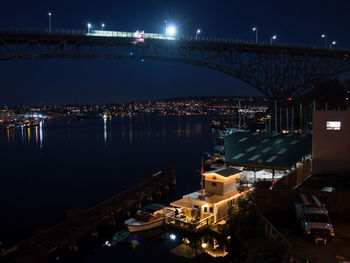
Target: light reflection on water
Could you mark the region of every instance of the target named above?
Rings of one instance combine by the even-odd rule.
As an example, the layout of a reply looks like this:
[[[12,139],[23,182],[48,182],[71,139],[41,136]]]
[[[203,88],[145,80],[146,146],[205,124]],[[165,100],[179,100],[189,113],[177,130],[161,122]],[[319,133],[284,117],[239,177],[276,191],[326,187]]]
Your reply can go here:
[[[182,261],[186,260],[190,261],[198,259],[206,260],[204,262],[217,262],[216,260],[220,258],[225,262],[229,261],[228,255],[227,242],[223,239],[219,239],[208,234],[203,234],[199,236],[193,236],[189,234],[182,234],[178,233],[174,230],[168,229],[164,232],[162,227],[157,228],[140,232],[130,233],[125,230],[121,230],[115,233],[112,238],[104,243],[103,247],[112,251],[108,254],[113,259],[113,254],[118,255],[122,250],[125,254],[124,255],[130,262],[134,262],[136,258],[141,257],[145,253],[156,254],[158,258],[166,258],[170,259]],[[99,258],[99,255],[105,253],[103,249],[97,249],[96,253],[92,258],[89,262],[95,262],[93,258]],[[154,262],[158,262],[156,258]]]
[[[158,123],[158,126],[154,126],[143,119],[141,122],[145,125],[140,125],[140,120],[115,118],[112,120],[87,120],[80,120],[80,124],[77,120],[69,120],[65,121],[59,120],[40,121],[38,126],[34,127],[6,129],[7,139],[7,144],[10,145],[27,144],[32,146],[36,146],[40,149],[44,149],[45,140],[50,140],[51,137],[46,136],[47,131],[47,127],[49,127],[57,122],[61,125],[65,122],[68,128],[64,129],[67,141],[74,140],[71,136],[72,123],[75,130],[80,129],[80,136],[84,136],[90,140],[91,140],[89,128],[91,128],[91,122],[95,122],[96,127],[98,127],[98,122],[103,123],[103,131],[101,134],[103,137],[104,146],[107,147],[112,139],[112,131],[116,131],[115,136],[120,140],[131,145],[136,141],[147,141],[150,143],[156,138],[164,140],[169,136],[178,138],[179,139],[186,139],[200,136],[207,127],[203,126],[208,124],[198,121],[194,123],[190,120],[182,120],[180,119],[172,121],[172,126],[165,125],[170,121],[168,120]],[[99,132],[97,131],[95,135],[98,140],[99,138]],[[1,133],[0,135],[0,144],[1,142]]]
[[[107,121],[108,120],[104,119],[104,141],[106,147],[107,145]]]
[[[112,120],[103,120],[103,137],[104,145],[107,146],[112,138],[112,131],[115,130],[115,125],[119,126],[117,134],[123,142],[128,142],[129,144],[133,144],[134,140],[144,140],[151,142],[153,138],[152,137],[160,138],[164,140],[169,136],[174,136],[180,139],[183,138],[187,138],[195,136],[200,136],[203,131],[206,127],[203,127],[203,122],[197,122],[194,124],[189,121],[177,120],[177,122],[173,122],[173,128],[162,124],[162,127],[147,126],[139,127],[135,126],[133,122],[137,122],[140,120],[131,120],[133,119],[126,120],[114,119]],[[63,123],[65,121],[59,120],[51,120],[47,121],[40,121],[38,126],[34,127],[6,129],[7,139],[7,145],[19,144],[21,143],[39,147],[39,149],[43,149],[45,144],[44,139],[52,139],[50,138],[46,138],[45,133],[47,132],[46,128],[55,122]],[[67,139],[71,140],[71,126],[73,122],[76,128],[80,129],[81,133],[86,136],[88,127],[87,123],[91,122],[91,120],[81,120],[80,126],[75,124],[77,124],[75,120],[66,120],[67,129],[64,130],[67,132]],[[19,136],[22,140],[17,140]]]
[[[68,120],[64,119],[54,120],[46,120],[37,127],[8,129],[0,130],[0,157],[2,169],[0,175],[0,198],[3,204],[3,212],[7,217],[0,217],[0,234],[6,242],[7,238],[22,239],[28,228],[32,227],[34,232],[43,225],[49,226],[64,218],[66,209],[84,207],[89,207],[133,186],[160,170],[165,170],[171,165],[175,166],[177,177],[176,195],[180,197],[184,194],[198,189],[200,181],[199,172],[202,153],[212,151],[213,147],[212,139],[213,135],[209,126],[210,118],[187,117],[134,117],[132,118],[114,118],[105,122],[101,119]],[[26,224],[22,224],[22,214],[26,214]],[[18,230],[19,234],[12,233],[13,228]]]

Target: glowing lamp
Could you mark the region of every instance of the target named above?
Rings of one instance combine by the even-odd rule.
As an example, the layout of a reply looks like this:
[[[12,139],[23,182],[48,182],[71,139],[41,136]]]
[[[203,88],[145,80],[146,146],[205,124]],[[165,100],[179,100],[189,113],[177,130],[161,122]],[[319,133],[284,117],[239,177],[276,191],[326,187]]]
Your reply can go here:
[[[173,36],[176,34],[176,27],[174,26],[169,26],[167,29],[167,31],[168,35]]]

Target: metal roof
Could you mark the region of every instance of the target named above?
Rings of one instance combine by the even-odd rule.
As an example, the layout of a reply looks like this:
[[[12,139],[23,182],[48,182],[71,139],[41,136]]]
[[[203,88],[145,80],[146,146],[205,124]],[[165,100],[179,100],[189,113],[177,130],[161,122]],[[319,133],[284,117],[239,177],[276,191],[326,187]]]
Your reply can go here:
[[[226,178],[234,175],[241,172],[241,171],[235,168],[231,167],[226,167],[228,168],[223,168],[211,171],[204,173],[204,175],[207,174],[215,173],[221,176],[226,177]]]
[[[257,133],[237,132],[224,137],[225,155],[226,162],[230,164],[237,165],[275,169],[289,169],[292,167],[306,155],[312,152],[312,134],[307,134],[291,133],[287,134],[277,133]]]

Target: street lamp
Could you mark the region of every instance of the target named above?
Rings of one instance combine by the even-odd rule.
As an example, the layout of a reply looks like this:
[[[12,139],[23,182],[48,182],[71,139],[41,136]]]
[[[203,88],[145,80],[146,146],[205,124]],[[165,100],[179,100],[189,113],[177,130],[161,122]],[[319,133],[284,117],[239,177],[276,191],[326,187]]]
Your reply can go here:
[[[51,32],[51,21],[52,13],[50,12],[48,12],[49,26],[49,32]]]
[[[168,33],[167,20],[166,19],[164,20],[165,26],[165,32],[167,38]]]
[[[201,30],[199,29],[197,29],[196,34],[196,41],[198,37],[198,36],[201,32]]]
[[[321,37],[322,38],[326,39],[325,40],[325,48],[329,47],[328,46],[327,41],[327,35],[326,34],[322,34]]]
[[[270,44],[272,45],[273,44],[273,40],[276,40],[277,39],[277,35],[273,35],[270,40]]]
[[[176,27],[174,25],[170,25],[167,29],[167,34],[171,35],[169,36],[174,36],[176,33]]]
[[[87,25],[88,31],[88,35],[90,33],[90,29],[92,25],[89,23]]]
[[[258,44],[258,28],[256,27],[254,27],[253,26],[252,31],[255,31],[256,39],[256,44]]]
[[[330,43],[330,47],[331,49],[333,45],[334,47],[337,43],[338,42],[334,41]]]
[[[101,25],[101,29],[103,32],[105,25],[103,22]]]

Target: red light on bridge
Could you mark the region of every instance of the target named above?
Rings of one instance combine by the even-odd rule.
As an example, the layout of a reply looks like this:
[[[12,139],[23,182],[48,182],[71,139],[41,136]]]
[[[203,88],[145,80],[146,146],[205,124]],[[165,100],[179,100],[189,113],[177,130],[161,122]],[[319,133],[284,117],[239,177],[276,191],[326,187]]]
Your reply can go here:
[[[289,97],[285,99],[288,101],[292,101],[292,99],[293,98]]]

